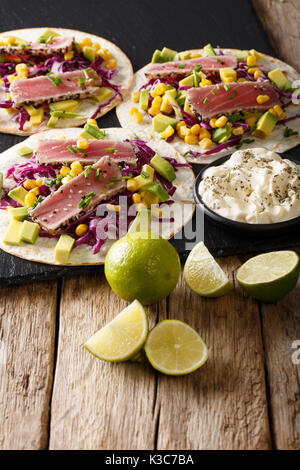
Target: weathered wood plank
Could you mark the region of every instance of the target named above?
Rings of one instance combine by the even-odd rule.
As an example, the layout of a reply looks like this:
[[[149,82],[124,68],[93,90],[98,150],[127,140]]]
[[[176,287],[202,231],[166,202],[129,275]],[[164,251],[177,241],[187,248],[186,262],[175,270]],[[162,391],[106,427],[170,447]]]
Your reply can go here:
[[[0,332],[1,344],[0,373],[0,449],[43,449],[47,447],[48,437],[49,409],[53,372],[53,365],[55,330],[57,281],[45,283],[40,283],[19,287],[1,288],[0,293]]]
[[[191,293],[181,282],[170,296],[169,302],[168,317],[180,319],[187,322],[196,329],[207,343],[209,351],[209,360],[199,371],[182,378],[171,378],[160,375],[158,379],[157,408],[160,418],[159,423],[157,449],[267,449],[271,446],[267,409],[263,351],[258,304],[244,296],[239,289],[220,299],[205,299]],[[225,258],[218,260],[230,277],[232,272],[241,263],[238,258]]]
[[[285,0],[283,3],[278,0],[253,0],[254,7],[268,35],[272,45],[277,54],[277,56],[288,63],[293,66],[299,71],[299,43],[300,33],[299,29],[300,19],[300,4],[299,0]]]
[[[127,303],[121,300],[112,292],[105,279],[103,274],[84,277],[64,281],[62,293],[57,365],[55,377],[51,416],[50,449],[150,449],[154,447],[155,427],[155,414],[153,409],[155,397],[155,375],[147,363],[140,364],[136,363],[112,364],[103,362],[92,356],[82,347],[82,343],[92,334],[114,317]],[[156,314],[155,309],[150,312],[150,321],[154,323]]]

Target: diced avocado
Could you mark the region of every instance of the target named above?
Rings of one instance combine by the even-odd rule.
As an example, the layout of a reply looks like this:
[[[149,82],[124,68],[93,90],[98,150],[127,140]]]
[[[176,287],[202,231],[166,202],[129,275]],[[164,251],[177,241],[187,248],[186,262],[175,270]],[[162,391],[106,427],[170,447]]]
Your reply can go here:
[[[148,107],[149,99],[149,91],[147,89],[143,89],[140,93],[139,101],[139,105],[142,110],[146,111]]]
[[[151,211],[146,208],[141,208],[138,212],[135,218],[129,228],[128,233],[143,232],[150,232],[151,222]]]
[[[140,192],[140,193],[142,201],[148,208],[154,205],[158,204],[159,200],[157,197],[148,191],[146,190],[144,190]]]
[[[82,51],[85,58],[91,62],[93,62],[95,60],[96,56],[96,52],[97,52],[95,48],[91,46],[85,46]]]
[[[155,132],[161,133],[162,132],[170,125],[175,128],[176,124],[180,121],[178,120],[164,115],[160,113],[153,117],[152,122],[152,130]]]
[[[56,116],[54,116],[53,113],[50,117],[50,118],[47,123],[48,128],[49,127],[53,127],[53,128],[55,127],[57,123],[59,118]]]
[[[161,56],[161,51],[157,49],[157,50],[154,51],[152,58],[151,63],[159,63],[163,62],[163,60]]]
[[[226,141],[229,137],[231,133],[231,127],[227,125],[224,126],[220,128],[215,128],[212,133],[212,139],[214,142],[221,143]]]
[[[192,52],[185,51],[187,52],[183,52],[179,54],[179,59],[182,60],[186,60],[190,59],[191,53]]]
[[[243,118],[244,120],[252,117],[257,117],[257,118],[261,117],[263,113],[255,112],[251,113],[245,113],[243,116]]]
[[[12,219],[9,224],[8,228],[4,236],[3,241],[5,244],[16,245],[18,245],[17,246],[21,244],[21,234],[20,236],[22,226],[22,222],[19,221],[15,219]]]
[[[100,89],[99,87],[99,91],[97,95],[94,95],[94,96],[97,100],[97,101],[101,103],[106,101],[107,100],[112,97],[113,93],[113,90],[109,88],[105,87],[101,87]]]
[[[186,98],[184,105],[184,111],[192,116],[194,116],[194,114],[190,107],[187,99]]]
[[[68,262],[71,252],[72,249],[75,242],[75,239],[70,236],[66,234],[62,234],[59,239],[56,245],[55,249],[54,260],[61,264],[65,264]]]
[[[144,164],[142,167],[142,172],[143,172],[149,175],[149,176],[152,180],[153,182],[154,172],[154,167],[147,164]]]
[[[180,90],[177,95],[176,98],[176,100],[178,104],[181,108],[183,108],[185,103],[187,92],[187,90]]]
[[[91,136],[91,137],[88,138],[94,138],[98,140],[103,140],[105,136],[105,132],[101,131],[96,125],[86,123],[84,127],[84,132],[85,132]]]
[[[27,146],[22,146],[17,149],[17,151],[18,155],[26,157],[31,157],[33,154],[33,150]]]
[[[234,52],[235,57],[236,55],[237,60],[244,61],[246,61],[249,54],[249,51],[247,50],[240,50],[236,52]]]
[[[49,106],[51,112],[58,111],[64,111],[71,112],[75,110],[78,107],[79,103],[78,101],[74,100],[62,100],[64,101],[60,101],[52,103]]]
[[[43,119],[44,113],[44,109],[42,108],[40,108],[36,110],[37,112],[33,115],[30,118],[30,125],[35,126],[41,124]]]
[[[160,156],[156,153],[154,157],[152,158],[150,162],[151,166],[155,169],[155,171],[171,182],[176,179],[176,175],[174,170],[171,164],[166,160]]]
[[[205,57],[206,56],[215,56],[216,54],[214,50],[214,49],[211,44],[207,44],[204,48]]]
[[[179,81],[179,86],[189,86],[193,87],[194,85],[194,75],[192,74]],[[200,81],[201,81],[201,77],[199,73],[196,72]]]
[[[169,199],[169,195],[167,193],[160,184],[151,182],[153,183],[149,183],[144,189],[152,194],[157,197],[159,202],[164,202],[168,200]]]
[[[161,107],[160,109],[161,111],[166,113],[169,114],[173,111],[173,107],[171,106],[178,106],[178,103],[177,103],[175,98],[177,94],[177,93],[176,89],[172,90],[167,90],[164,95],[162,101]]]
[[[170,48],[164,47],[161,52],[161,58],[163,59],[163,63],[164,62],[175,60],[174,59],[177,53],[177,51],[169,49]]]
[[[286,91],[292,88],[292,86],[290,82],[287,78],[285,74],[278,68],[273,70],[268,73],[268,78],[275,83],[276,86],[284,91]]]
[[[40,231],[40,227],[39,224],[31,222],[25,220],[22,225],[20,234],[21,238],[21,240],[27,243],[33,244],[35,243]]]
[[[172,90],[177,89],[175,87],[169,84],[167,86],[167,90]]]
[[[141,174],[133,178],[133,181],[134,179],[136,185],[136,189],[134,190],[139,190],[143,188],[153,181],[154,171],[154,169],[148,165],[144,165],[142,168]]]
[[[28,211],[26,207],[18,207],[16,208],[10,207],[6,209],[11,219],[15,219],[19,221],[23,221],[28,215]]]
[[[262,115],[258,121],[256,125],[256,129],[254,130],[252,134],[256,137],[263,138],[269,135],[273,130],[276,124],[278,119],[277,118],[274,114],[268,111]]]
[[[20,186],[16,188],[15,188],[8,193],[9,198],[10,197],[21,205],[24,206],[26,206],[25,199],[28,194],[28,190],[27,192],[23,187],[24,186]]]
[[[50,29],[46,29],[43,33],[38,39],[38,42],[41,43],[47,43],[51,41],[54,37],[56,37],[60,36],[59,34],[54,31]]]

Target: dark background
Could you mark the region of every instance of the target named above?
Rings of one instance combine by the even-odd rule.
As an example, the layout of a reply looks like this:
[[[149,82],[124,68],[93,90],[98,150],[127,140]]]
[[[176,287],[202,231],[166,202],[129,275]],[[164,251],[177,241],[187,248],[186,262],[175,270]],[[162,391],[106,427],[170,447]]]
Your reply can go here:
[[[266,35],[254,12],[251,2],[247,0],[219,0],[193,1],[175,0],[171,1],[161,0],[120,1],[70,0],[9,0],[0,1],[0,31],[31,27],[62,27],[76,29],[101,36],[112,41],[124,51],[132,62],[135,71],[146,64],[151,58],[154,49],[166,46],[176,50],[181,50],[201,47],[210,42],[215,46],[249,49],[253,48],[269,54],[276,54],[269,45]],[[214,255],[240,254],[296,245],[299,238],[296,229],[288,233],[270,234],[248,234],[244,232],[232,232],[205,219],[205,243]],[[71,268],[41,265],[16,258],[0,251],[0,284],[15,283],[90,272],[100,267],[87,267]],[[0,134],[0,152],[24,139],[17,136]],[[119,126],[114,109],[99,120],[101,127]],[[183,258],[186,256],[183,243],[177,240],[173,242]],[[285,155],[296,158],[300,150],[294,149]]]

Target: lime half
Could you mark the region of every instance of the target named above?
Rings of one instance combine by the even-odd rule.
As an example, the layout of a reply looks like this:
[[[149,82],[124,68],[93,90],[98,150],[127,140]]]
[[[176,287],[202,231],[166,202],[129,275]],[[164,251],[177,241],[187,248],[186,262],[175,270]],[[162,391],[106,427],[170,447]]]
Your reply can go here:
[[[232,286],[224,272],[211,255],[203,242],[199,242],[192,250],[186,261],[184,269],[184,279],[189,288],[196,293],[202,296],[209,297],[219,297],[229,292],[232,288]]]
[[[90,353],[103,360],[114,362],[120,362],[128,360],[136,356],[143,347],[148,334],[148,319],[143,306],[136,300],[127,307],[116,316],[116,318],[106,325],[87,340],[84,346]]]
[[[299,256],[293,251],[278,251],[262,254],[251,258],[240,267],[237,272],[237,280],[240,286],[249,294],[255,298],[264,301],[275,302],[283,297],[295,287],[299,274]]]
[[[154,368],[163,373],[169,375],[184,375],[192,372],[199,368],[206,362],[208,355],[207,348],[203,340],[195,330],[187,324],[178,320],[166,320],[157,324],[151,331],[148,336],[145,346],[145,350],[148,360]]]

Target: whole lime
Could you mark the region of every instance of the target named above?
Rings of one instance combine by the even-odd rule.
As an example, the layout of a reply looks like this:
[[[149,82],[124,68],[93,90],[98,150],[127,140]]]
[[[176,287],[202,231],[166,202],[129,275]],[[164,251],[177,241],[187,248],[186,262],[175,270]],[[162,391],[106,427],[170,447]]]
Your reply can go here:
[[[181,269],[180,260],[177,252],[173,246],[166,240],[156,235],[138,232],[137,233],[129,234],[112,245],[107,254],[105,262],[105,275],[108,282],[114,292],[122,298],[128,301],[139,300],[142,304],[146,305],[155,303],[165,298],[175,287],[179,278]]]

